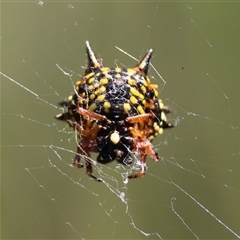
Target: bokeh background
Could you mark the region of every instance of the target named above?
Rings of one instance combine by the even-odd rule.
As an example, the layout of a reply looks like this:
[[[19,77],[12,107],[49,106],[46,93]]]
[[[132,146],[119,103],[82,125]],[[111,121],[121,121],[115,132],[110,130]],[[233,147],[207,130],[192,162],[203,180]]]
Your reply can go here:
[[[240,160],[239,103],[240,49],[239,42],[240,4],[223,2],[167,2],[135,1],[127,2],[73,1],[30,1],[26,2],[1,2],[1,187],[1,239],[173,239],[197,238],[202,239],[231,239],[240,237]],[[90,41],[97,57],[103,59],[105,66],[133,67],[138,62],[114,48],[117,46],[136,58],[141,58],[149,48],[155,48],[152,63],[158,72],[151,68],[150,73],[152,80],[159,85],[162,99],[172,110],[169,120],[176,124],[176,128],[165,132],[153,142],[162,157],[162,162],[155,163],[149,158],[147,174],[144,178],[124,183],[121,173],[125,171],[114,163],[107,166],[94,166],[95,175],[101,174],[106,183],[100,184],[89,179],[84,171],[70,167],[76,146],[75,134],[63,123],[57,121],[52,117],[61,111],[57,104],[74,91],[74,82],[79,79],[86,65],[85,40]]]

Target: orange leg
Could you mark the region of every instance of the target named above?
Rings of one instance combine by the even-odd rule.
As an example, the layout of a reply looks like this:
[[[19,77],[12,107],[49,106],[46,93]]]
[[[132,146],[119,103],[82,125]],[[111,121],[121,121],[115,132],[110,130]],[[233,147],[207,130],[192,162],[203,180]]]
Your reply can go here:
[[[128,176],[128,178],[132,179],[134,178],[138,178],[144,176],[146,171],[146,159],[147,155],[146,154],[142,154],[140,158],[141,166],[141,168],[137,174]]]
[[[106,117],[106,116],[99,114],[95,112],[90,111],[80,107],[79,106],[76,110],[79,114],[85,118],[89,118],[94,120],[101,121],[105,120],[109,123],[111,123],[111,121],[109,121]]]
[[[126,118],[126,122],[127,121],[131,123],[137,123],[143,121],[148,121],[148,120],[152,115],[149,113],[145,114],[143,114],[130,117]]]
[[[138,138],[136,141],[134,148],[134,152],[135,151],[141,154],[140,160],[141,166],[141,168],[139,172],[135,175],[132,175],[128,177],[131,178],[138,178],[144,176],[146,171],[146,160],[147,156],[150,156],[153,160],[157,161],[161,160],[160,159],[158,155],[153,149],[153,147],[150,141],[147,139]]]
[[[94,175],[93,173],[91,161],[90,161],[86,159],[86,173],[95,180],[99,182],[102,182],[102,180]]]
[[[81,156],[83,153],[83,151],[81,147],[81,140],[77,146],[77,153],[74,158],[73,160],[73,164],[72,162],[73,166],[74,166],[78,168],[80,168],[84,167],[84,165],[80,163],[81,157]]]
[[[77,124],[76,127],[77,131],[79,132],[81,136],[87,136],[85,137],[89,136],[91,137],[96,134],[97,134],[101,127],[102,129],[102,126],[100,125],[95,126],[89,129],[84,129],[85,126],[84,125],[82,126],[81,124]]]
[[[77,153],[73,160],[73,166],[80,168],[84,167],[83,164],[80,163],[81,157],[81,156],[85,156],[86,168],[86,173],[91,177],[97,181],[101,182],[102,180],[94,175],[93,173],[92,166],[90,158],[90,152],[95,152],[97,151],[96,146],[96,141],[91,139],[83,138],[82,138],[77,147]]]

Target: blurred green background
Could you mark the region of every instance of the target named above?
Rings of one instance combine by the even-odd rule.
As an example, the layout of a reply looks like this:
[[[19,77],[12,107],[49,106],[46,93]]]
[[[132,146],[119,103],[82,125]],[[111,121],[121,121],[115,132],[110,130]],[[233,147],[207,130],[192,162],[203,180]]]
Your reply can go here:
[[[1,72],[7,76],[1,75],[1,239],[10,239],[174,239],[198,238],[203,239],[228,239],[240,237],[240,159],[239,104],[240,48],[239,43],[240,3],[154,2],[149,1],[141,2],[67,2],[29,1],[27,2],[1,2]],[[124,185],[121,173],[125,169],[118,169],[115,163],[105,166],[94,166],[95,175],[101,174],[106,182],[100,184],[89,179],[84,170],[80,170],[70,167],[76,148],[75,136],[67,126],[52,117],[61,111],[56,104],[72,93],[74,84],[80,77],[86,65],[85,41],[89,40],[97,57],[103,59],[105,66],[134,67],[137,62],[115,48],[117,46],[139,59],[150,47],[155,48],[152,63],[167,83],[164,83],[152,67],[149,73],[154,82],[159,84],[162,99],[173,111],[169,118],[177,127],[167,131],[153,142],[162,157],[162,162],[155,163],[149,158],[147,174],[144,178],[130,181]]]

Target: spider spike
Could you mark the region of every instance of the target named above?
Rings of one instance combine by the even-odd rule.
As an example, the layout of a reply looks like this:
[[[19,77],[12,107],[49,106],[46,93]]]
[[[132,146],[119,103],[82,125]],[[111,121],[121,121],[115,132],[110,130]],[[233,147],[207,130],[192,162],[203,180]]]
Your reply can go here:
[[[136,67],[135,69],[139,71],[145,75],[146,76],[147,76],[149,68],[150,61],[153,53],[153,49],[150,49],[146,54],[144,57]]]
[[[93,51],[92,50],[90,45],[88,41],[86,41],[87,52],[88,60],[88,66],[86,70],[87,73],[93,70],[93,71],[97,69],[102,67],[102,64],[98,62],[95,56]]]

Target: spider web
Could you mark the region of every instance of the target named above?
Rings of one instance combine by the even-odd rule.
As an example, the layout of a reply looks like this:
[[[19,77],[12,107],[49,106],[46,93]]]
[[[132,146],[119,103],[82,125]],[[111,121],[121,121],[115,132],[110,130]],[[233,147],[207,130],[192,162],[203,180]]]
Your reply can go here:
[[[17,2],[1,2],[2,13],[1,46],[1,198],[2,205],[1,218],[2,225],[1,234],[2,239],[134,239],[194,238],[199,239],[240,238],[240,191],[239,96],[239,65],[238,40],[234,35],[238,29],[240,3],[149,2],[65,2],[32,1],[15,3]],[[119,166],[116,162],[106,165],[94,164],[94,174],[104,179],[103,183],[95,182],[85,174],[85,169],[77,169],[70,166],[76,150],[77,135],[65,124],[56,120],[52,117],[62,111],[57,104],[73,92],[75,83],[81,76],[86,66],[85,40],[89,40],[97,57],[103,59],[104,66],[130,67],[137,65],[135,59],[140,59],[149,48],[154,47],[154,55],[150,72],[151,80],[159,85],[161,98],[173,111],[168,117],[169,121],[175,124],[176,128],[164,131],[163,135],[154,140],[154,146],[163,160],[155,164],[150,158],[147,162],[147,174],[143,178],[126,181],[127,174],[136,168],[138,156],[134,156],[135,164],[130,167]],[[96,159],[94,153],[91,158]]]

